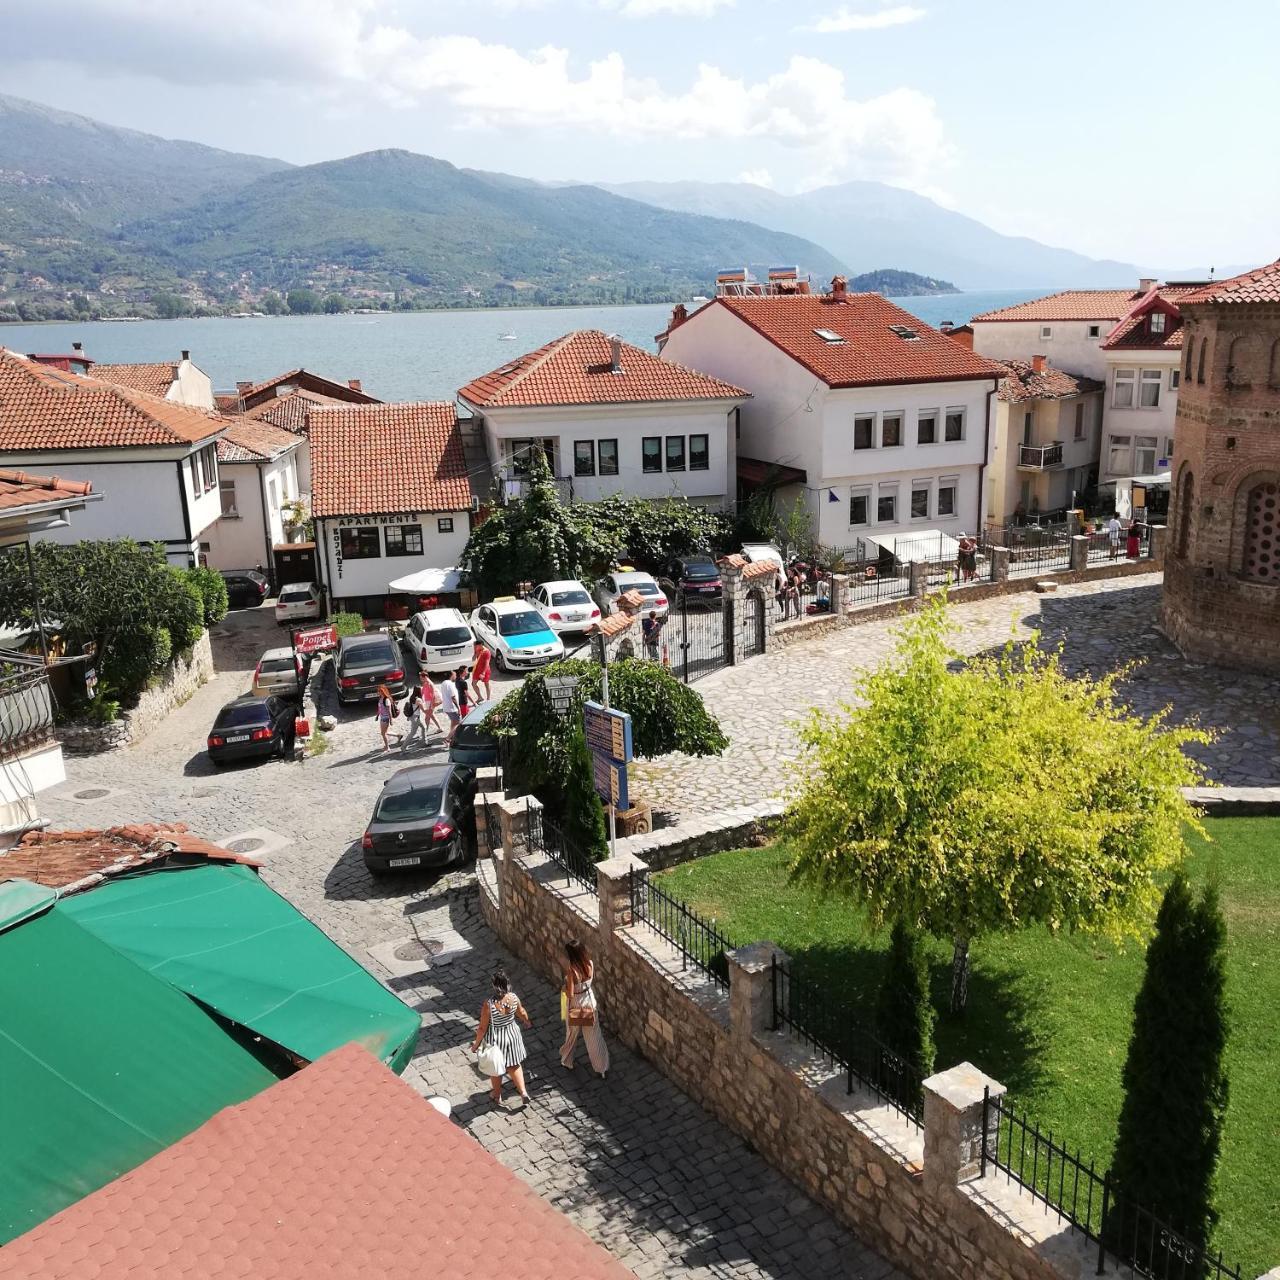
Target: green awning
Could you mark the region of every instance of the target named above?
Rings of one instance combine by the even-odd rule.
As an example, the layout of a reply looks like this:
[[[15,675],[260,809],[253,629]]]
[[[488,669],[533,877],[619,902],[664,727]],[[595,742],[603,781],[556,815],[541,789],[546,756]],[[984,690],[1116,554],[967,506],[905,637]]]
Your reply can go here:
[[[111,880],[90,892],[67,899],[59,908],[105,943],[220,1014],[310,1061],[339,1046],[354,1040],[400,1073],[411,1059],[421,1021],[418,1016],[244,864],[159,869]]]
[[[13,923],[0,934],[0,1245],[181,1139],[226,1106],[243,1101],[275,1082],[276,1077],[184,993],[151,977],[69,916],[65,904],[49,904],[49,892],[19,881],[0,884],[0,917]],[[27,911],[40,896],[49,905],[41,915]]]

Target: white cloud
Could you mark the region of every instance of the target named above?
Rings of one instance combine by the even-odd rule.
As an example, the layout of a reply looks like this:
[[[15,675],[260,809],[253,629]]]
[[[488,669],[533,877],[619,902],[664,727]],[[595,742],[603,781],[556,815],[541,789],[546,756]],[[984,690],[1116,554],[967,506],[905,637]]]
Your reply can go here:
[[[775,189],[775,181],[769,170],[764,168],[755,168],[741,171],[736,178],[737,182],[763,187],[769,189]]]
[[[648,17],[663,14],[686,17],[703,18],[711,17],[719,9],[732,7],[736,0],[625,0],[621,7],[622,14],[631,17]]]
[[[851,10],[847,5],[842,5],[833,13],[820,18],[816,22],[799,29],[823,33],[836,33],[877,30],[912,23],[925,17],[927,10],[909,5],[900,5],[867,12]]]

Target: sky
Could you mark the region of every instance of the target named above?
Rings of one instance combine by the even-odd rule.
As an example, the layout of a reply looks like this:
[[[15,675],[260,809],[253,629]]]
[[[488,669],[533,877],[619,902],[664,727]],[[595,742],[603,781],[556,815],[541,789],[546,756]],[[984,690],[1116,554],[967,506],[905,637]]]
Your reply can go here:
[[[80,0],[51,14],[28,0],[0,0],[0,90],[139,130],[307,163],[385,147],[408,148],[462,165],[549,180],[743,180],[793,193],[844,180],[873,179],[916,190],[995,228],[1090,254],[1161,268],[1251,265],[1280,257],[1280,169],[1275,121],[1275,49],[1280,46],[1280,0],[1069,0],[515,0]]]

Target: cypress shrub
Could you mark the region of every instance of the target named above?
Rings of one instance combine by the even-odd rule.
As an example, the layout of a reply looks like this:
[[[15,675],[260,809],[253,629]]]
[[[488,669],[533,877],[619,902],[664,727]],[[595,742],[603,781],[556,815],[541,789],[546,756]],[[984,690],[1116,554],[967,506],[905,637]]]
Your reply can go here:
[[[933,1033],[935,1014],[931,1001],[927,958],[921,936],[899,920],[893,927],[886,967],[876,1004],[876,1035],[884,1046],[903,1058],[922,1080],[933,1073],[935,1052]],[[914,1101],[917,1091],[913,1083],[903,1089],[901,1101]]]
[[[567,770],[563,795],[562,830],[566,842],[573,850],[596,862],[608,857],[608,841],[602,805],[595,791],[592,760],[581,724],[576,724],[568,737]]]

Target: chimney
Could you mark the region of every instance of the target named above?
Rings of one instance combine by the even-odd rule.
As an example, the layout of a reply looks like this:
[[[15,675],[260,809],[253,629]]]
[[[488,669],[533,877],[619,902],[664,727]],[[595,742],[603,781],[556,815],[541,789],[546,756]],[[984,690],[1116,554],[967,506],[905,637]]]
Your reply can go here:
[[[831,300],[835,302],[841,303],[845,302],[847,293],[847,278],[841,275],[835,275],[831,282]]]
[[[797,285],[797,293],[804,295],[810,295],[810,285],[808,280],[800,280]]]
[[[687,307],[682,303],[677,303],[673,309],[668,329],[668,332],[683,323],[688,317]]]
[[[187,349],[183,349],[180,354],[181,354],[181,362],[190,362],[190,351]]]
[[[611,334],[608,338],[610,346],[610,372],[615,373],[622,373],[621,354],[622,340],[618,334]]]
[[[950,320],[943,320],[940,325],[940,331],[944,334],[950,334],[954,327],[954,322]]]
[[[361,392],[362,388],[362,383],[360,379],[348,379],[348,386],[352,391]]]
[[[1032,371],[1037,374],[1044,372],[1046,365],[1046,356],[1043,354],[1036,354],[1032,356]]]
[[[83,352],[83,342],[76,341],[72,343],[72,350],[78,353]]]
[[[242,397],[246,395],[251,390],[254,385],[252,381],[237,381],[236,385],[238,394]]]
[[[1155,286],[1157,282],[1155,278],[1140,278],[1138,289],[1139,293],[1144,295],[1149,292]]]

